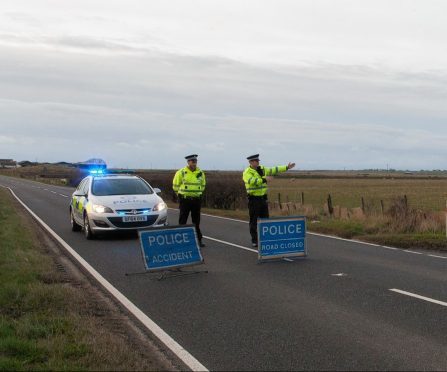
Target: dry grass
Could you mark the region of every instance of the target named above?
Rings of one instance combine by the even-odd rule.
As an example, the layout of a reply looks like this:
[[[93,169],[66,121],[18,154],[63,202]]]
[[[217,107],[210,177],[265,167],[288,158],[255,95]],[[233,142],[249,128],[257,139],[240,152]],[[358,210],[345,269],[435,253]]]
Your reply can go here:
[[[304,193],[305,204],[322,205],[326,202],[329,193],[331,194],[333,205],[338,205],[349,208],[360,207],[362,196],[371,209],[379,211],[381,207],[380,203],[383,199],[385,208],[389,207],[394,198],[407,195],[409,206],[417,209],[439,211],[445,209],[447,197],[447,179],[365,179],[361,178],[355,179],[316,179],[282,178],[277,177],[269,181],[269,200],[277,200],[280,192],[282,201],[301,201],[301,193]]]

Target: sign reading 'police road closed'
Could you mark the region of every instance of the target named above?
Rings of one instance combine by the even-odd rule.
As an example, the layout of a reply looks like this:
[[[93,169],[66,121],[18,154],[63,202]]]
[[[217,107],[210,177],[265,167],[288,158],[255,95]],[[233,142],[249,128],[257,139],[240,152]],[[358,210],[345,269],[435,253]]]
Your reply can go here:
[[[285,218],[258,219],[258,260],[292,257],[301,257],[307,255],[306,244],[306,222],[305,217],[289,217]]]
[[[158,229],[144,230],[140,230],[139,234],[143,258],[147,271],[155,271],[187,266],[197,265],[203,263],[203,261],[196,237],[196,232],[194,226],[183,226],[181,227],[173,227]]]

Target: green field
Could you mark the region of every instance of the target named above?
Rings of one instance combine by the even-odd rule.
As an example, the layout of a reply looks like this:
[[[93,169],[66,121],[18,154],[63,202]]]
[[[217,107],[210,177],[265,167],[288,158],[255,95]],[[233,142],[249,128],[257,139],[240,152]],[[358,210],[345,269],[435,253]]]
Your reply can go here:
[[[445,209],[447,197],[447,176],[445,172],[396,172],[390,173],[380,172],[340,171],[300,171],[285,173],[269,180],[269,199],[276,202],[280,193],[282,202],[292,201],[301,202],[302,193],[304,193],[304,202],[319,208],[327,201],[327,195],[331,194],[333,205],[350,208],[360,207],[362,197],[367,205],[372,209],[379,210],[381,199],[386,209],[394,198],[406,195],[410,207],[429,211],[441,211]],[[8,175],[36,180],[43,182],[60,184],[64,182],[75,186],[82,176],[77,169],[51,165],[41,165],[14,169],[0,169],[0,174]],[[208,197],[212,199],[223,194],[243,200],[245,196],[241,171],[207,171],[208,191]],[[141,169],[136,172],[148,180],[156,187],[162,188],[165,197],[169,197],[171,193],[172,178],[175,170],[148,170]],[[236,207],[241,206],[236,203]]]
[[[356,238],[399,247],[416,248],[447,249],[445,216],[443,212],[446,208],[447,192],[447,172],[394,172],[372,171],[367,172],[351,171],[299,171],[285,173],[275,178],[269,177],[268,184],[272,215],[306,215],[314,224],[309,226],[310,230],[351,238]],[[207,179],[207,186],[202,205],[210,213],[243,218],[247,215],[247,201],[245,189],[242,180],[242,171],[206,171]],[[174,203],[174,196],[172,190],[172,180],[175,170],[142,170],[136,172],[156,187],[161,188],[163,198],[168,202]],[[38,168],[20,169],[12,171],[0,171],[18,177],[29,178],[51,183],[53,175],[62,178],[74,169]],[[330,193],[335,213],[330,214],[326,203]],[[69,184],[74,185],[81,176],[76,173],[69,178]],[[279,208],[278,199],[283,203],[296,202]],[[304,205],[300,204],[304,195]]]
[[[431,211],[440,211],[445,209],[447,197],[447,179],[398,179],[379,179],[349,178],[342,179],[324,178],[281,178],[277,177],[269,181],[269,199],[273,201],[277,199],[280,192],[282,202],[291,201],[301,202],[301,193],[304,193],[304,203],[319,206],[324,205],[330,193],[334,205],[350,208],[360,207],[363,196],[365,203],[373,206],[376,210],[380,210],[380,201],[383,200],[386,209],[394,198],[407,195],[409,206],[413,208]]]

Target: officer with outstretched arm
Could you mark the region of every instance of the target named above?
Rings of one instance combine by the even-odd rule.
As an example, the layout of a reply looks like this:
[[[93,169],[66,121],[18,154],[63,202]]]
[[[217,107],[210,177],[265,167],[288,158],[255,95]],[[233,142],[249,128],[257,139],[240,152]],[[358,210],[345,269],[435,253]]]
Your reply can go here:
[[[187,166],[177,171],[173,179],[173,191],[177,194],[179,202],[179,208],[180,212],[179,217],[179,225],[186,225],[190,212],[192,221],[195,226],[200,247],[206,246],[202,242],[202,234],[200,228],[200,221],[201,203],[202,195],[205,189],[206,183],[205,174],[197,165],[198,154],[193,154],[185,157],[187,161]]]
[[[269,218],[269,213],[267,199],[267,181],[266,176],[274,176],[279,173],[284,172],[295,167],[295,163],[288,163],[288,165],[284,165],[273,167],[266,167],[259,165],[259,154],[248,156],[249,166],[243,173],[243,180],[246,188],[248,199],[249,217],[250,219],[249,226],[252,244],[253,248],[258,246],[257,227],[257,218]]]

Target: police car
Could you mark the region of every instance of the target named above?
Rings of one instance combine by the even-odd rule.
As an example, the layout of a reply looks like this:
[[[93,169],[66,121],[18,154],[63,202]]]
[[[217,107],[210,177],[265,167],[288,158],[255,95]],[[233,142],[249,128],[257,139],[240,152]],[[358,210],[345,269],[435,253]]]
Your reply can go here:
[[[99,174],[91,174],[82,180],[72,195],[70,206],[70,218],[72,231],[83,231],[87,239],[92,239],[97,233],[120,230],[135,230],[141,228],[163,226],[167,225],[167,206],[158,194],[162,191],[157,188],[153,188],[143,179],[135,175],[113,174],[102,174],[102,171],[98,171]]]

